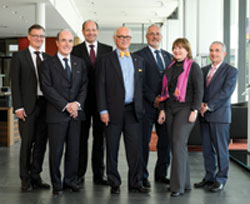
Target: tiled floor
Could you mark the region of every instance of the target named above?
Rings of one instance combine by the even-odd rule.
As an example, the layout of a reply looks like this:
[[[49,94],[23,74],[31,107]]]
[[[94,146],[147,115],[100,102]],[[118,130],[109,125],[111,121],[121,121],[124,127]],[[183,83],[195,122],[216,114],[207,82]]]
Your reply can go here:
[[[147,195],[128,193],[127,188],[127,168],[124,149],[122,145],[121,146],[119,161],[119,167],[122,178],[121,195],[111,195],[109,187],[99,186],[93,185],[92,180],[92,174],[89,166],[85,180],[84,189],[78,193],[66,193],[59,197],[54,197],[50,191],[34,191],[30,193],[22,193],[20,189],[20,181],[18,175],[18,157],[20,144],[16,143],[11,148],[0,147],[0,204],[45,204],[49,203],[58,204],[76,204],[80,203],[89,204],[121,204],[125,203],[134,204],[162,204],[160,203],[182,204],[246,204],[250,203],[250,173],[241,168],[234,163],[230,163],[229,179],[224,192],[216,193],[211,193],[201,189],[195,189],[181,197],[177,198],[172,198],[165,185],[154,183],[153,178],[153,171],[156,158],[156,152],[152,152],[150,155],[149,170],[151,172],[150,179],[152,183],[152,191]],[[204,173],[203,166],[203,160],[201,152],[192,152],[189,154],[190,162],[190,166],[192,183],[199,181],[202,179]],[[48,162],[46,154],[46,160],[44,164],[44,170],[42,176],[45,181],[49,182]],[[121,144],[123,144],[122,139]]]

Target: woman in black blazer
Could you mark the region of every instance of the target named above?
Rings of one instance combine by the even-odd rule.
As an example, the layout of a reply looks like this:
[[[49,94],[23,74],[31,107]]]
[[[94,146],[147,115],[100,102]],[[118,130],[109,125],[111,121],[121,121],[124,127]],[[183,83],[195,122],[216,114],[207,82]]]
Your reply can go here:
[[[168,134],[171,140],[172,156],[170,183],[171,196],[176,197],[182,195],[185,191],[191,189],[189,170],[187,145],[190,133],[195,123],[202,100],[203,92],[203,82],[202,73],[198,64],[192,60],[192,53],[190,45],[186,38],[180,38],[174,41],[172,48],[173,54],[173,61],[165,71],[162,84],[162,88],[160,110],[158,121],[161,124],[166,121]]]

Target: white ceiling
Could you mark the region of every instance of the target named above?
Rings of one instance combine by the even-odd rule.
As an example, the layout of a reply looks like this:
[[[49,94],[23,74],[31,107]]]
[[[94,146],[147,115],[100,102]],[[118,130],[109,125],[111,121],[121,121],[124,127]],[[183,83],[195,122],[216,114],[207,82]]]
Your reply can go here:
[[[84,20],[91,19],[96,20],[99,24],[101,29],[112,29],[123,24],[139,24],[143,23],[146,24],[162,22],[174,11],[178,4],[178,0],[123,0],[125,1],[117,0],[69,0],[74,2],[78,9]],[[70,27],[62,17],[50,3],[51,0],[0,0],[0,37],[26,36],[28,27],[34,23],[35,23],[35,4],[39,2],[46,2],[46,34],[49,36],[55,36],[58,31],[59,30]],[[7,4],[7,8],[3,7]]]

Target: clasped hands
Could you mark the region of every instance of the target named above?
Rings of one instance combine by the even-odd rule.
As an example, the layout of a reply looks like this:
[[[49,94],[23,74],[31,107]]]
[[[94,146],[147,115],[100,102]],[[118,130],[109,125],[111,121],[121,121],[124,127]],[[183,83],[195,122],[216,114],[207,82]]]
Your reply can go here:
[[[79,107],[78,103],[74,102],[70,102],[69,104],[68,102],[66,109],[67,111],[70,115],[70,117],[75,118],[78,116],[78,111]]]

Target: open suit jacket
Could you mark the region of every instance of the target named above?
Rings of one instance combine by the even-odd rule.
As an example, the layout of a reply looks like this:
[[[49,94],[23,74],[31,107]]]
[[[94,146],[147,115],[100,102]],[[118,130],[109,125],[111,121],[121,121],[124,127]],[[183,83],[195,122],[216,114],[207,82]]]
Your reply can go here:
[[[217,71],[216,71],[209,84],[207,88],[206,85],[206,81],[207,75],[211,67],[211,65],[205,66],[207,67],[202,68],[202,70],[204,78],[204,93],[203,102],[208,104],[208,106],[210,110],[205,113],[204,118],[201,117],[201,121],[205,119],[207,122],[230,123],[231,123],[231,112],[230,101],[231,95],[232,95],[236,85],[237,77],[237,69],[228,64],[224,62],[223,62]]]
[[[12,91],[13,103],[14,111],[20,108],[24,108],[25,111],[27,115],[30,115],[34,110],[37,99],[37,78],[35,68],[35,66],[32,60],[32,57],[28,48],[25,49],[18,52],[14,53],[11,63],[11,77]],[[46,60],[49,56],[48,54],[44,53],[43,54],[43,59]]]
[[[42,68],[40,73],[41,83],[41,87],[45,97],[48,101],[47,106],[47,111],[46,118],[47,122],[51,123],[56,122],[66,122],[72,119],[71,118],[66,110],[64,112],[63,110],[69,102],[76,101],[80,103],[82,111],[78,111],[78,117],[75,119],[81,119],[82,121],[85,117],[84,112],[84,104],[87,92],[87,84],[88,80],[86,67],[84,61],[77,57],[71,55],[71,80],[68,79],[66,72],[57,55],[56,55],[51,58],[43,63],[42,64]]]
[[[96,75],[97,103],[98,111],[108,110],[111,123],[120,123],[122,120],[124,110],[125,100],[125,88],[123,79],[122,72],[118,57],[116,51],[114,51],[102,57],[97,67],[98,67]],[[131,54],[134,66],[134,107],[137,120],[140,121],[142,120],[144,112],[143,105],[143,82],[144,66],[144,62],[142,58],[136,55]]]

